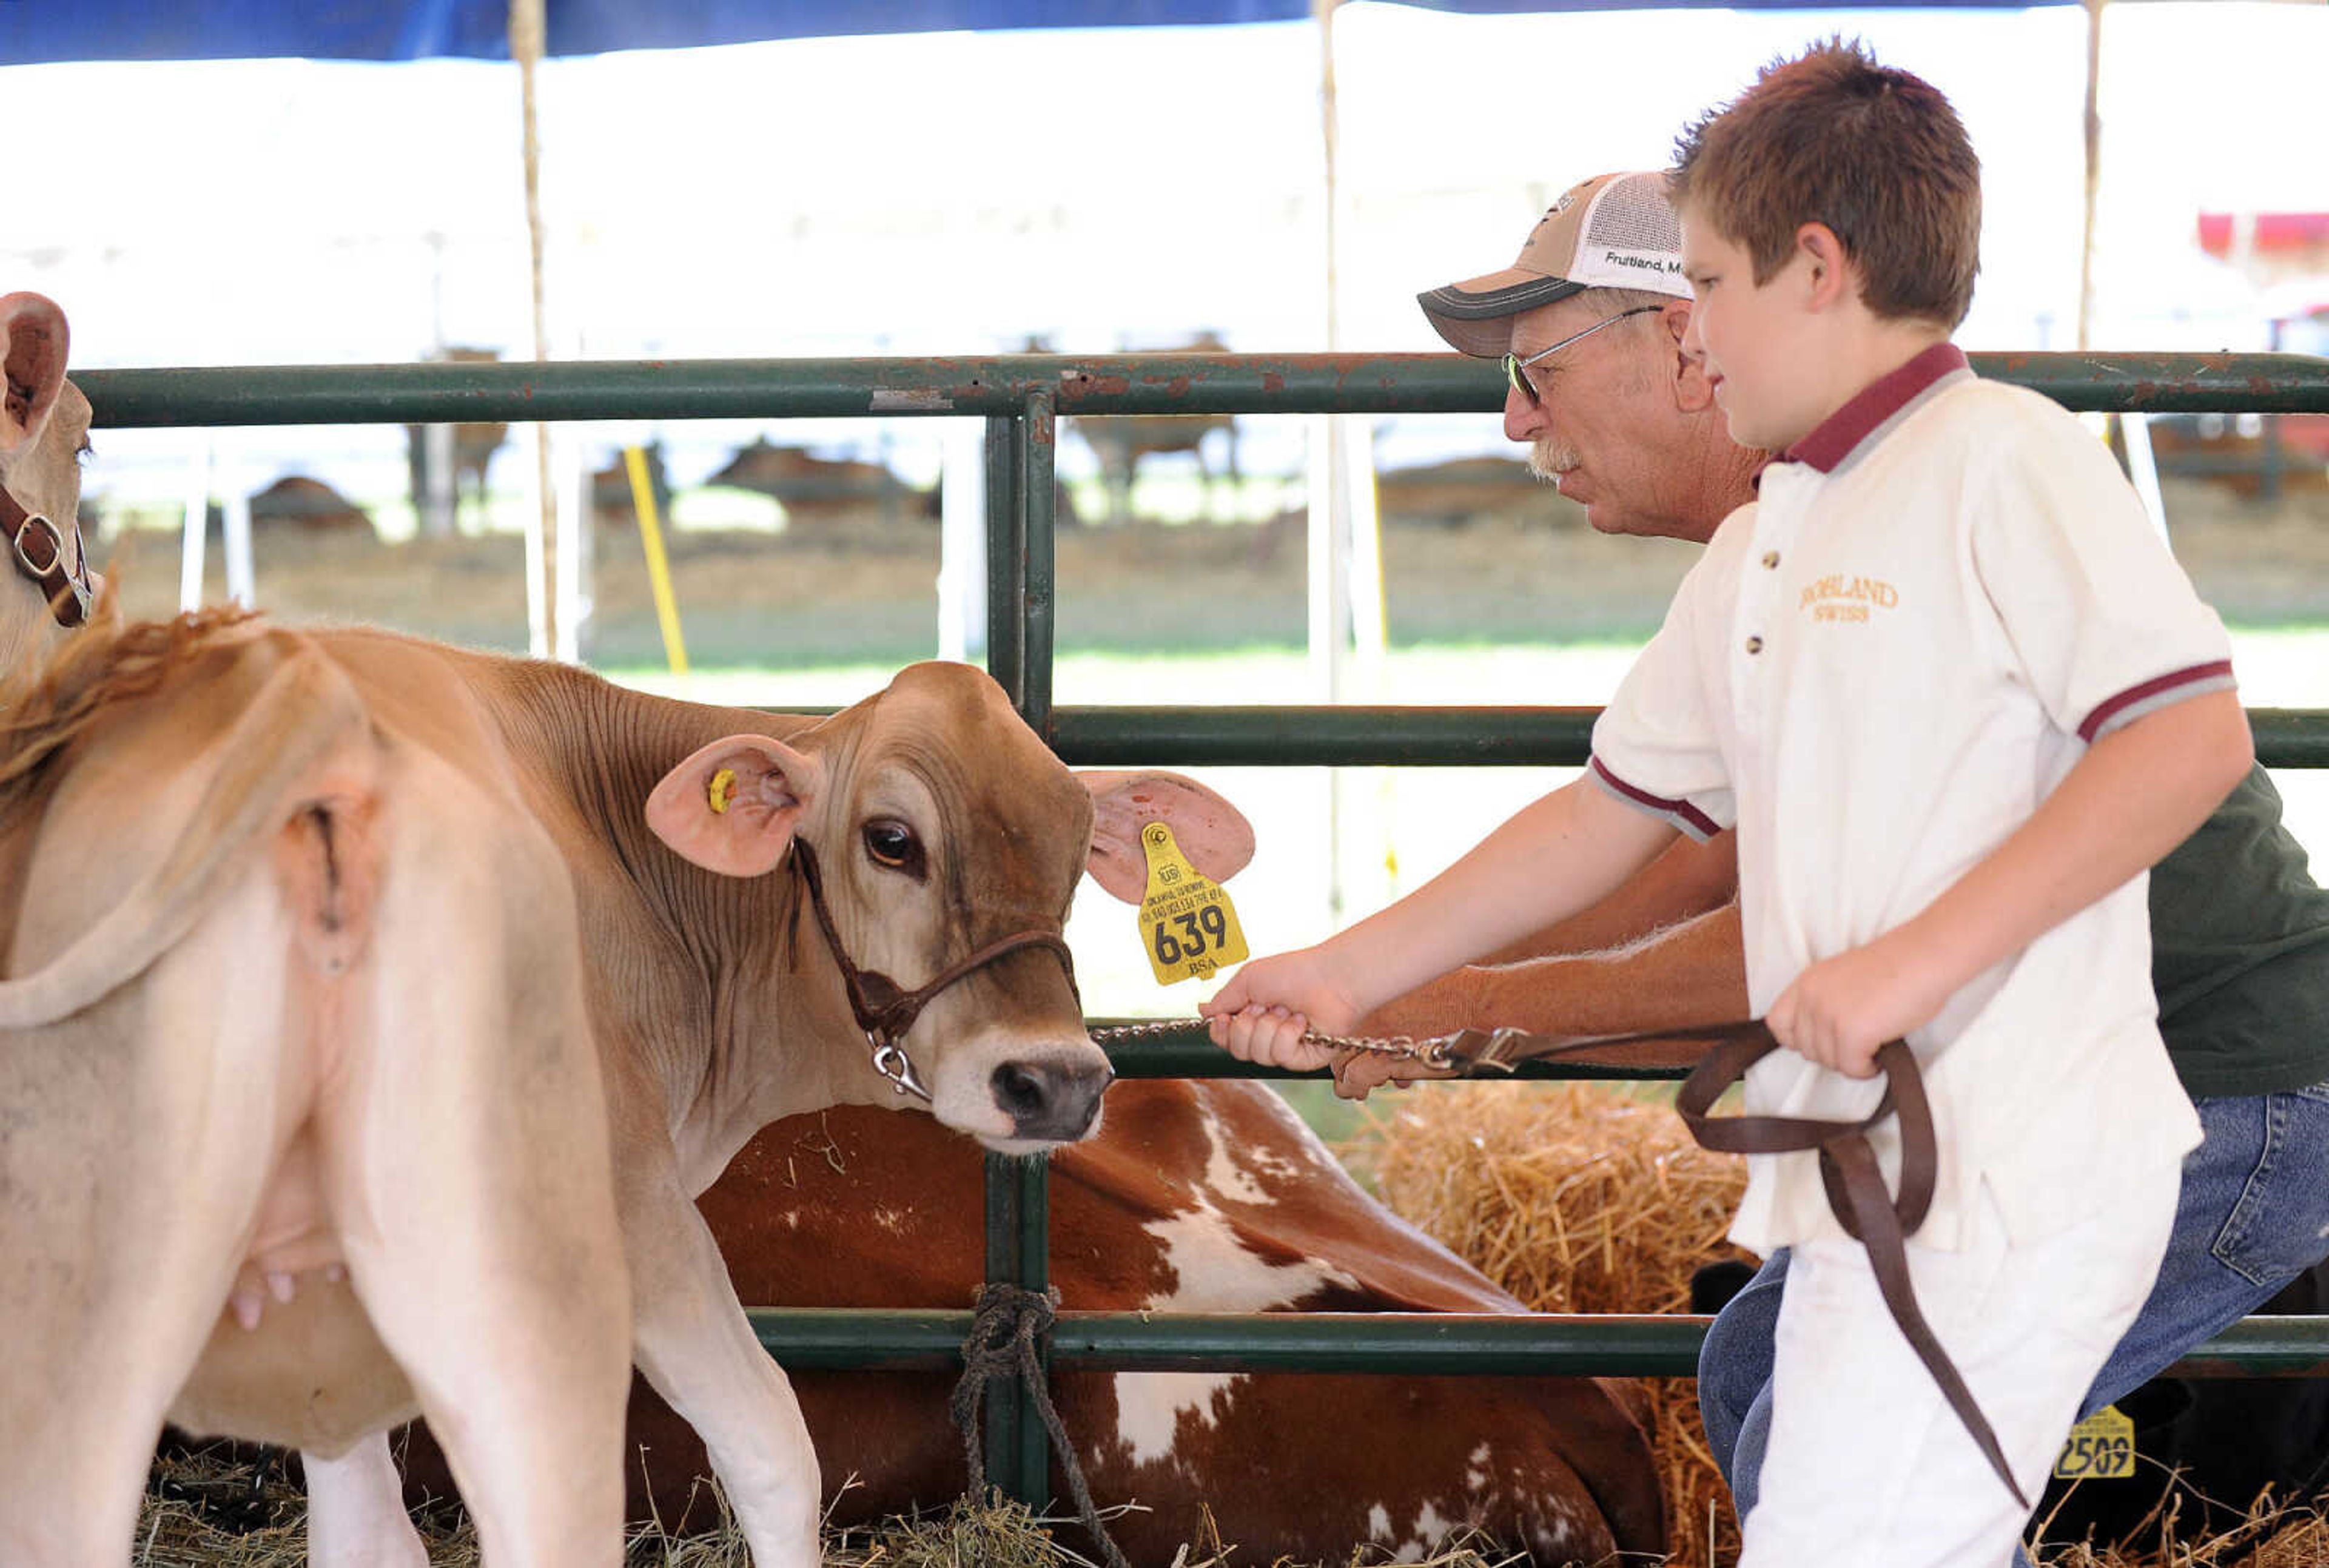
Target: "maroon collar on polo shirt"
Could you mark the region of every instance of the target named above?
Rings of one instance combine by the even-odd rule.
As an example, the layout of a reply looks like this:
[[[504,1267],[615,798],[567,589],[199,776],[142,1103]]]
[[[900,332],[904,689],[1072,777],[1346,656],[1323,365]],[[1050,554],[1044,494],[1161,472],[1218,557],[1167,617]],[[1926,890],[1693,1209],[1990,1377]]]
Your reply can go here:
[[[1945,376],[1971,368],[1966,355],[1953,343],[1942,342],[1928,347],[1896,369],[1872,382],[1812,431],[1787,449],[1778,460],[1803,463],[1825,474],[1835,470],[1863,441]]]

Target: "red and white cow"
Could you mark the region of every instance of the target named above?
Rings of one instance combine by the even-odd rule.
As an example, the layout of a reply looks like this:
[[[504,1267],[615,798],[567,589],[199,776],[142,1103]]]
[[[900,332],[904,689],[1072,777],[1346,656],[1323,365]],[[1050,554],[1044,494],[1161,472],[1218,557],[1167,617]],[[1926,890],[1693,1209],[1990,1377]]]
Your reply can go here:
[[[1051,1387],[1096,1498],[1142,1505],[1110,1526],[1134,1563],[1167,1563],[1209,1508],[1223,1539],[1263,1554],[1331,1561],[1363,1540],[1415,1556],[1455,1526],[1474,1525],[1546,1566],[1664,1551],[1664,1506],[1634,1384],[1594,1379],[1102,1373],[1060,1369]],[[1523,1305],[1366,1195],[1278,1095],[1258,1082],[1120,1082],[1097,1135],[1051,1155],[1051,1279],[1068,1309],[1250,1312],[1287,1310],[1520,1312]],[[778,1121],[751,1141],[700,1201],[743,1301],[762,1305],[963,1308],[983,1276],[981,1171],[977,1152],[929,1120],[847,1108]],[[951,1374],[831,1371],[793,1374],[837,1523],[860,1522],[960,1495],[966,1483],[962,1441],[947,1413]],[[628,1478],[634,1517],[706,1524],[703,1452],[685,1426],[644,1388],[634,1391]],[[422,1434],[407,1459],[410,1500],[444,1495],[447,1477]]]

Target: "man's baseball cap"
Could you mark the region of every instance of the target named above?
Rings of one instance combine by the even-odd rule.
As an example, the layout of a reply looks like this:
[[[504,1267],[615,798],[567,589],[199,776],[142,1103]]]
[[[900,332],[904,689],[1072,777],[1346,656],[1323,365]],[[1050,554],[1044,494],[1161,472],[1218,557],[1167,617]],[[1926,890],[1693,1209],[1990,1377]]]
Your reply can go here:
[[[1539,221],[1512,268],[1419,294],[1418,300],[1438,334],[1461,353],[1480,357],[1498,358],[1510,350],[1511,317],[1590,288],[1625,288],[1688,298],[1692,294],[1682,268],[1678,220],[1666,194],[1664,175],[1649,172],[1619,172],[1595,176],[1569,189]]]

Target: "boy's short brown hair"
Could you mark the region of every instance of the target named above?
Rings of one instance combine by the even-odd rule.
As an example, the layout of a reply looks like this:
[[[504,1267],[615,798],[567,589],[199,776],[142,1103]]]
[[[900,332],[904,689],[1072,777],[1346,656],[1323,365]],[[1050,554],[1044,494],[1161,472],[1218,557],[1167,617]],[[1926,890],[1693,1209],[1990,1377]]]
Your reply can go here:
[[[1860,42],[1832,39],[1792,61],[1774,61],[1736,101],[1701,118],[1682,135],[1670,180],[1671,198],[1749,253],[1759,287],[1777,272],[1792,254],[1800,225],[1819,222],[1833,231],[1862,277],[1862,302],[1880,317],[1928,320],[1954,329],[1969,309],[1977,267],[1981,210],[1979,164],[1962,123],[1942,93],[1911,73],[1880,66]]]

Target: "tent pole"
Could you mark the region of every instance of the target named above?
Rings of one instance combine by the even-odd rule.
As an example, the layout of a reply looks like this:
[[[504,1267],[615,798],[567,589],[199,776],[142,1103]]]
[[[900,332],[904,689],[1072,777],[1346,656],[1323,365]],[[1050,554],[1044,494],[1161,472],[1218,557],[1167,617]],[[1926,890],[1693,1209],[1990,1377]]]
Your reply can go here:
[[[1351,609],[1347,586],[1346,468],[1343,420],[1326,414],[1312,420],[1308,463],[1307,620],[1311,673],[1323,702],[1345,700]],[[1340,198],[1338,174],[1339,135],[1334,21],[1338,0],[1312,0],[1320,42],[1325,336],[1328,353],[1340,352],[1338,230]],[[1325,810],[1328,917],[1331,925],[1344,924],[1346,894],[1342,867],[1345,792],[1338,770],[1327,772]]]
[[[2083,220],[2079,295],[2076,322],[2076,347],[2080,353],[2089,349],[2093,311],[2093,281],[2098,196],[2101,132],[2098,100],[2102,16],[2107,0],[2084,0],[2088,21],[2087,61],[2084,109],[2084,175]]]
[[[523,156],[531,269],[533,357],[537,363],[548,359],[543,260],[544,239],[541,203],[536,69],[546,49],[545,0],[509,0],[510,53],[520,68],[523,127]],[[555,600],[552,590],[555,568],[555,499],[549,428],[539,421],[533,428],[536,464],[535,505],[526,520],[526,589],[530,652],[536,657],[551,657],[558,647]]]
[[[1386,637],[1380,524],[1375,503],[1372,421],[1363,416],[1328,415],[1313,421],[1310,457],[1309,638],[1313,675],[1328,703],[1380,700]],[[1325,248],[1325,327],[1328,353],[1344,350],[1340,305],[1340,241],[1344,201],[1339,158],[1339,116],[1334,19],[1342,0],[1312,0],[1320,36]],[[1345,864],[1345,842],[1359,840],[1372,846],[1387,833],[1388,806],[1370,814],[1358,779],[1338,770],[1328,772],[1327,825],[1330,919],[1340,925],[1354,898],[1372,907],[1388,893],[1372,863],[1391,864],[1387,838],[1363,874],[1354,877]],[[1379,775],[1378,796],[1390,776]]]

